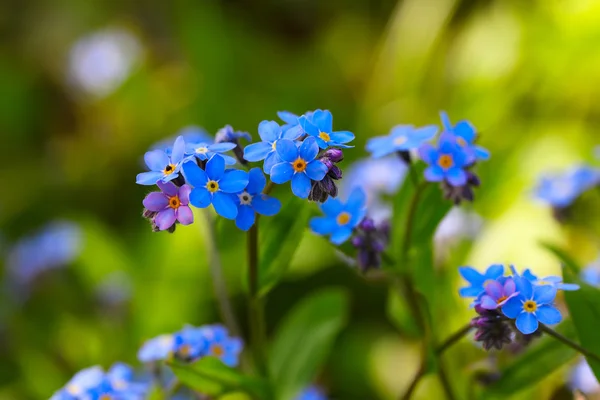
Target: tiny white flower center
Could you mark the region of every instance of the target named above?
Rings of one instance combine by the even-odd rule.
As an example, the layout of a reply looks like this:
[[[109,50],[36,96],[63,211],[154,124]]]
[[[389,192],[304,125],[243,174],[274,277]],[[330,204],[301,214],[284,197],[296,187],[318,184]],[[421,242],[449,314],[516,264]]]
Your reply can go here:
[[[206,146],[203,146],[196,148],[195,151],[197,154],[205,154],[209,151],[207,147]]]
[[[240,202],[240,204],[245,205],[250,205],[252,202],[252,198],[253,198],[248,192],[244,191],[238,195]]]
[[[395,138],[393,142],[395,144],[393,145],[399,146],[405,144],[408,140],[409,139],[405,136],[399,136]]]

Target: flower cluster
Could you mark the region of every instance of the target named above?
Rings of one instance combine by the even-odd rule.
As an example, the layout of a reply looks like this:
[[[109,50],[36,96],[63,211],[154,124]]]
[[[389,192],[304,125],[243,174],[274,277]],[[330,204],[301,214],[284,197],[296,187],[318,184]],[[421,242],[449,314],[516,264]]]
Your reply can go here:
[[[527,269],[520,275],[513,266],[509,267],[513,275],[505,276],[505,266],[498,264],[493,264],[483,274],[470,267],[460,267],[459,272],[470,285],[462,288],[458,291],[462,297],[474,298],[473,305],[479,316],[472,321],[472,326],[476,328],[475,340],[481,341],[486,349],[493,347],[500,349],[503,344],[512,342],[515,332],[524,335],[531,335],[537,332],[540,323],[549,325],[558,324],[563,318],[554,303],[558,290],[578,290],[578,285],[563,283],[561,277],[553,276],[539,278]]]
[[[583,193],[591,188],[600,186],[600,169],[585,165],[580,165],[571,168],[562,174],[548,175],[542,177],[539,182],[535,190],[534,194],[536,198],[550,205],[559,213],[569,207]]]

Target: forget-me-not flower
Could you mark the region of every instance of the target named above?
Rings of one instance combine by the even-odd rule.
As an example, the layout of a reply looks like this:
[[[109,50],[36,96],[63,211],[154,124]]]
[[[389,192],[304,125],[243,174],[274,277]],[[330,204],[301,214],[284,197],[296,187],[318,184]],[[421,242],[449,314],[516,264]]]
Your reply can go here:
[[[237,206],[232,194],[242,190],[248,185],[248,173],[240,170],[225,170],[225,161],[220,155],[216,154],[206,163],[206,169],[202,170],[195,162],[186,162],[183,167],[186,180],[195,187],[190,194],[189,199],[190,203],[196,207],[201,208],[205,208],[212,203],[217,213],[222,216],[229,219],[235,219],[237,215]]]
[[[192,211],[189,206],[189,197],[192,189],[189,185],[185,184],[179,188],[171,182],[164,183],[160,181],[157,184],[162,192],[152,192],[147,195],[143,201],[144,207],[150,211],[157,213],[153,218],[153,222],[159,230],[165,230],[171,227],[177,220],[183,225],[188,225],[192,223],[194,219]]]
[[[173,351],[177,357],[182,358],[188,361],[194,360],[206,355],[208,347],[208,341],[201,327],[185,326],[183,329],[173,335]]]
[[[283,131],[277,122],[264,120],[258,125],[258,131],[262,141],[250,144],[244,148],[244,159],[251,162],[264,161],[263,169],[265,173],[270,174],[272,167],[277,164],[283,162],[276,150],[277,144],[280,139],[296,140],[302,133],[295,130],[291,130]]]
[[[281,208],[281,204],[279,200],[262,193],[266,185],[266,179],[260,168],[253,168],[248,172],[249,179],[247,187],[242,191],[236,194],[236,202],[238,205],[238,213],[236,219],[236,226],[246,232],[255,222],[255,212],[262,215],[271,216],[277,214]]]
[[[550,325],[559,323],[562,319],[560,312],[553,304],[557,291],[555,288],[549,285],[536,286],[532,285],[530,281],[525,278],[519,277],[514,277],[519,295],[510,299],[502,307],[502,311],[507,318],[516,319],[516,326],[521,333],[526,334],[530,334],[535,332],[539,326],[539,322]]]
[[[342,203],[339,199],[334,198],[330,198],[320,206],[325,215],[324,217],[316,217],[311,219],[310,224],[311,229],[316,233],[320,235],[331,235],[330,240],[334,244],[339,245],[349,239],[352,234],[354,228],[359,224],[366,214],[366,193],[360,188],[356,188],[351,193],[346,203]]]
[[[484,286],[485,294],[481,295],[477,302],[483,308],[489,310],[494,310],[504,305],[510,299],[518,295],[518,294],[514,280],[510,277],[506,278],[501,277],[496,280],[490,281]]]
[[[206,355],[215,357],[221,360],[226,366],[234,367],[238,365],[239,361],[239,355],[243,348],[243,342],[238,338],[229,336],[226,328],[220,325],[214,325],[210,326],[201,327],[203,335],[206,339],[207,346]]]
[[[463,148],[467,155],[467,164],[472,164],[478,160],[487,160],[490,156],[489,151],[482,147],[474,144],[476,137],[476,131],[473,125],[468,120],[461,120],[456,125],[452,125],[446,112],[442,111],[440,114],[443,126],[445,132],[449,132],[456,136],[456,140],[458,145]]]
[[[202,161],[205,161],[209,159],[215,154],[219,154],[225,161],[226,165],[233,165],[236,163],[236,159],[223,153],[234,149],[237,145],[234,143],[229,142],[215,143],[211,143],[204,141],[202,142],[186,142],[186,154],[192,155]]]
[[[182,165],[184,161],[185,151],[185,141],[181,135],[175,141],[172,151],[170,155],[163,150],[158,149],[147,152],[144,156],[145,163],[151,171],[138,174],[136,178],[136,183],[142,185],[154,185],[160,180],[164,182],[170,181],[178,177]]]
[[[417,148],[425,142],[434,138],[437,132],[438,128],[432,125],[420,128],[416,128],[411,125],[398,125],[393,127],[389,135],[370,139],[367,143],[366,148],[374,158],[379,158],[398,151],[409,151]]]
[[[140,361],[144,363],[148,363],[158,361],[165,360],[173,350],[174,346],[174,338],[172,334],[163,334],[146,341],[139,350],[137,356]]]
[[[547,176],[542,177],[534,193],[535,197],[542,201],[547,203],[556,208],[564,208],[570,205],[584,192],[594,186],[600,185],[600,169],[582,165],[571,168],[562,175]]]
[[[478,297],[485,292],[485,286],[489,283],[496,280],[504,275],[504,266],[501,264],[494,264],[489,266],[483,274],[471,267],[460,267],[459,272],[464,279],[470,284],[470,286],[461,288],[459,291],[460,297]]]
[[[55,393],[51,398],[51,400],[74,400],[83,397],[88,391],[101,383],[104,377],[104,372],[100,366],[94,366],[82,370],[75,374],[69,382],[62,388]]]
[[[173,137],[162,140],[152,145],[149,150],[163,150],[167,155],[171,155],[175,139],[180,136],[183,137],[185,143],[193,143],[212,142],[213,140],[212,136],[203,128],[198,126],[191,125],[185,127],[178,131],[176,135]]]
[[[419,148],[419,153],[422,160],[429,165],[424,174],[427,181],[436,182],[445,181],[452,186],[457,187],[463,186],[467,184],[468,176],[464,169],[467,165],[468,157],[463,148],[457,144],[455,135],[444,133],[440,136],[437,149],[427,142]]]
[[[563,283],[563,278],[556,276],[550,276],[539,278],[530,271],[530,269],[526,269],[521,276],[531,282],[535,286],[549,285],[553,287],[558,290],[570,291],[574,291],[580,288],[578,284]]]
[[[309,386],[300,393],[295,399],[296,400],[327,400],[326,396],[321,389],[315,386]]]
[[[316,139],[318,145],[322,150],[332,146],[343,147],[352,147],[345,144],[355,139],[354,134],[348,131],[333,131],[332,115],[330,111],[317,109],[312,115],[312,119],[305,115],[299,118],[300,125],[305,132]]]
[[[593,286],[600,287],[600,259],[598,259],[581,270],[581,279],[588,284]]]
[[[296,145],[295,142],[287,139],[281,139],[277,141],[276,151],[283,162],[274,165],[271,171],[271,179],[274,183],[281,184],[291,180],[292,193],[301,198],[307,198],[310,193],[311,187],[311,180],[318,181],[322,180],[328,172],[328,167],[316,158],[319,151],[319,147],[314,137],[307,137],[302,143],[299,149]]]
[[[297,138],[305,133],[300,124],[300,116],[287,111],[280,111],[276,113],[280,119],[286,123],[281,126],[282,132],[292,131],[288,133],[291,135],[297,135]],[[313,112],[308,110],[304,115],[308,120],[312,119]]]

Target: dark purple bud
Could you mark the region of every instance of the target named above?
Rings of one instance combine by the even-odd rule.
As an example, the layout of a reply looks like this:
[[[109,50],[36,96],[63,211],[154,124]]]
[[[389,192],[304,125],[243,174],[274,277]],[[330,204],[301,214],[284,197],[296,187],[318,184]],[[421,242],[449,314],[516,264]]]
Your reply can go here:
[[[376,228],[375,224],[373,219],[366,217],[368,218],[364,218],[359,224],[359,228],[365,231],[374,231]]]
[[[338,180],[342,178],[342,170],[338,167],[335,165],[333,165],[330,169],[327,175],[334,179]]]
[[[467,184],[472,186],[479,187],[481,182],[478,176],[474,173],[470,171],[467,171]]]
[[[330,159],[325,157],[326,158],[321,158],[320,161],[327,166],[328,170],[328,171],[332,169],[334,165],[334,164]]]
[[[142,214],[143,218],[150,219],[154,218],[154,217],[157,213],[144,208],[143,212]]]
[[[333,148],[328,150],[324,153],[323,157],[325,158],[329,158],[333,163],[337,163],[343,160],[344,157],[343,152],[341,149]]]
[[[325,192],[320,184],[320,182],[312,181],[312,186],[308,198],[309,201],[319,202],[323,202],[327,199],[328,195],[329,194]]]
[[[358,236],[354,236],[351,240],[352,245],[357,248],[365,246],[364,245],[364,240],[362,237]]]

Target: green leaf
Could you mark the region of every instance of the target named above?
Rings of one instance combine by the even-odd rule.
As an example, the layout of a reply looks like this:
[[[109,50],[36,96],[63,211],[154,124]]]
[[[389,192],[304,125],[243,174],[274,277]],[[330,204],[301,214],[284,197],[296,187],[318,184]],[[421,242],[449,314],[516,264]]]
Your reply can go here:
[[[559,249],[549,245],[545,245],[565,264],[563,275],[565,282],[578,284],[581,288],[576,291],[565,291],[564,294],[568,309],[576,329],[581,346],[595,354],[600,356],[600,340],[598,340],[598,321],[600,321],[600,290],[587,284],[579,279],[578,272],[581,268],[564,252]],[[587,360],[595,376],[600,380],[600,362],[587,358]]]
[[[205,357],[193,363],[184,363],[177,361],[172,361],[168,363],[179,380],[184,385],[203,394],[211,396],[219,396],[229,392],[241,391],[245,392],[260,400],[273,398],[267,383],[260,379],[243,375],[238,371],[223,364],[219,359],[212,357]]]
[[[291,311],[280,324],[274,337],[269,356],[269,368],[272,380],[275,386],[277,400],[291,400],[307,385],[312,381],[322,364],[327,358],[335,339],[346,323],[349,304],[347,293],[341,288],[329,288],[315,293],[301,300]]]
[[[479,397],[480,399],[485,400],[499,398],[505,399],[507,397],[533,385],[563,366],[576,356],[577,352],[569,347],[551,337],[545,337],[534,345],[514,362],[500,372],[500,379],[487,387]],[[573,324],[569,321],[565,321],[556,329],[562,334],[567,337],[571,338],[575,336],[575,330]]]
[[[260,234],[259,281],[259,295],[266,295],[284,275],[289,267],[290,260],[298,247],[305,230],[308,225],[307,221],[317,210],[304,200],[293,196],[275,217],[268,219],[266,224],[261,224]]]

